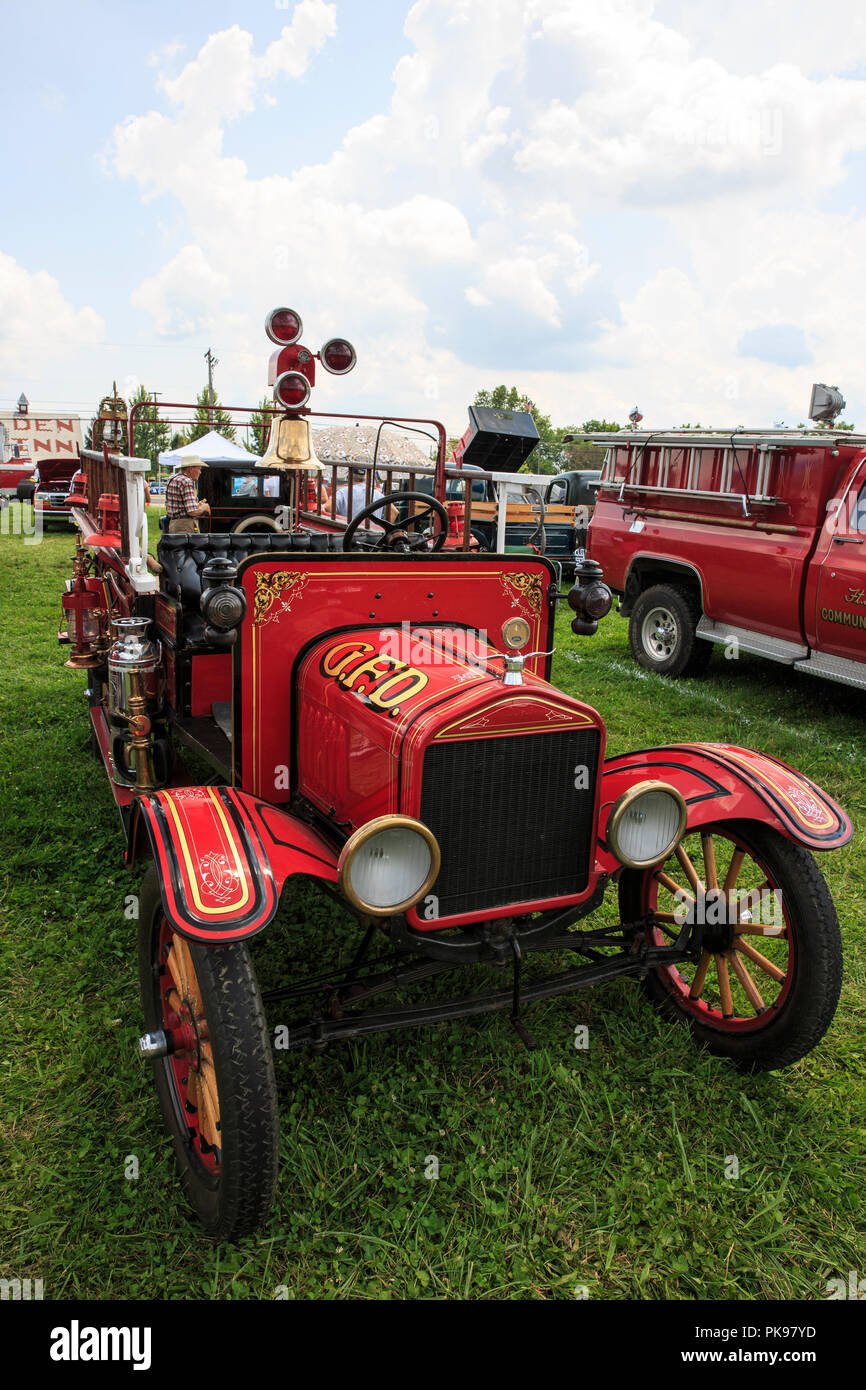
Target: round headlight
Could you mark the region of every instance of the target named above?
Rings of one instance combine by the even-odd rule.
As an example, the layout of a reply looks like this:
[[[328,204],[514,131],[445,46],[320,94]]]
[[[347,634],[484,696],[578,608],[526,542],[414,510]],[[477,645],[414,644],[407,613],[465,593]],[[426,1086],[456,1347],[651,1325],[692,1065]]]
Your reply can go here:
[[[404,816],[389,815],[374,819],[355,832],[343,846],[338,865],[340,886],[345,895],[355,907],[366,913],[383,916],[405,911],[421,898],[436,879],[440,866],[440,850],[434,834],[420,822]]]
[[[687,822],[687,812],[684,799],[676,789],[660,781],[649,780],[638,783],[620,796],[614,805],[608,822],[607,839],[613,853],[627,867],[638,869],[649,867],[662,861],[673,851],[682,837]]]

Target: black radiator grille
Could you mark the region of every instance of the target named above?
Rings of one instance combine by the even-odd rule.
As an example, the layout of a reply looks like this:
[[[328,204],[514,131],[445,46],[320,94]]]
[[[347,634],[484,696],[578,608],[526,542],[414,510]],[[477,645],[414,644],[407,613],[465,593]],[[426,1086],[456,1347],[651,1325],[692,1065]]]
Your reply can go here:
[[[442,868],[432,891],[438,898],[439,918],[517,903],[580,894],[587,886],[595,830],[593,817],[600,734],[595,728],[432,744],[424,757],[420,819],[435,833],[442,852]],[[585,790],[575,787],[580,767],[587,769]]]

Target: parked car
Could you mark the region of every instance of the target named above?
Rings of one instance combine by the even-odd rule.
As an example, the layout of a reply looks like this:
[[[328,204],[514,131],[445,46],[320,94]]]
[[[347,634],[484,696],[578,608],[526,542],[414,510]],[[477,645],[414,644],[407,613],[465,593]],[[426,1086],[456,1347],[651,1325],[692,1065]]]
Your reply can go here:
[[[44,460],[39,464],[32,500],[35,511],[43,527],[59,525],[67,528],[74,523],[70,498],[74,478],[80,473],[80,462],[78,458],[64,458]]]

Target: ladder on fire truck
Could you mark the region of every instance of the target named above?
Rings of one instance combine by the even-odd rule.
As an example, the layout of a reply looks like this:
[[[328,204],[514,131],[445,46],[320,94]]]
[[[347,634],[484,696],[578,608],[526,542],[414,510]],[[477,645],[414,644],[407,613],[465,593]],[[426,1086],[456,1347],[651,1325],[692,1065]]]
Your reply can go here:
[[[751,517],[753,508],[771,508],[780,506],[784,500],[770,491],[770,475],[776,457],[799,447],[824,448],[834,457],[840,444],[866,445],[866,435],[824,430],[751,429],[739,428],[732,431],[676,429],[649,431],[628,430],[575,436],[576,440],[605,445],[607,450],[600,480],[595,486],[600,490],[616,494],[616,500],[626,503],[638,494],[659,498],[679,498],[702,502],[729,502],[742,509],[743,517]],[[710,488],[699,486],[704,457],[707,450],[713,453],[713,470],[717,485]],[[678,476],[678,483],[671,483],[672,472]]]

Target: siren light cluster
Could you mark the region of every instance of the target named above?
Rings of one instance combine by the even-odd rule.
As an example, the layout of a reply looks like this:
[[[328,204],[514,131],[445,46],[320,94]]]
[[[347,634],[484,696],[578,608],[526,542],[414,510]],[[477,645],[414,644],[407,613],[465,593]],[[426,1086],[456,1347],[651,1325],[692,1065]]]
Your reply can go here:
[[[315,358],[331,374],[344,375],[351,371],[357,361],[354,347],[347,340],[337,337],[328,339],[315,356],[299,342],[304,328],[300,314],[289,308],[281,307],[270,311],[265,323],[265,330],[268,337],[277,347],[270,360],[268,385],[273,386],[275,403],[288,411],[299,412],[305,410],[315,378]]]

